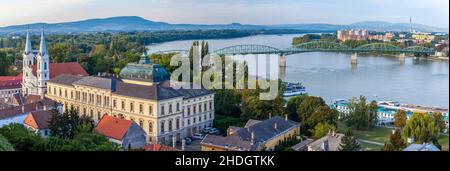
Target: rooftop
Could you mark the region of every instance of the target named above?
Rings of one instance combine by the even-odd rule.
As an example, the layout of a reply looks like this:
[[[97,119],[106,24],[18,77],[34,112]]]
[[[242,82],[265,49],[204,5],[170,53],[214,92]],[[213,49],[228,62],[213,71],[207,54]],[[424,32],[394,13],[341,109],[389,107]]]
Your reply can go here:
[[[125,79],[142,81],[147,82],[156,82],[156,83],[171,79],[170,78],[170,76],[166,69],[161,66],[158,64],[152,64],[147,54],[144,51],[144,53],[141,57],[140,61],[136,63],[130,63],[125,66],[121,71],[119,75],[120,75],[120,78]]]
[[[94,130],[98,133],[117,140],[122,140],[122,139],[126,134],[133,123],[133,121],[119,118],[107,115],[104,115],[97,125]]]
[[[412,144],[403,150],[404,151],[440,151],[439,148],[438,148],[433,144],[429,143],[425,143],[423,144]]]
[[[49,64],[50,78],[51,79],[59,75],[66,74],[74,75],[87,76],[89,75],[82,67],[79,63],[75,62],[69,62],[67,63],[51,63]],[[37,66],[35,65],[33,65],[33,75],[37,76]]]

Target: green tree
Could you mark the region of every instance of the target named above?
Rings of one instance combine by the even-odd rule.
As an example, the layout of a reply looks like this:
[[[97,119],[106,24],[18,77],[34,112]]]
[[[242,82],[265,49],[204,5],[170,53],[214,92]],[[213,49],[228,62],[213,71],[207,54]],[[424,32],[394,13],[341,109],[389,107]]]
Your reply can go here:
[[[338,115],[339,117],[339,112],[336,110],[329,108],[331,107],[325,106],[321,106],[317,108],[317,109],[308,119],[307,123],[314,126],[320,123],[326,123],[330,125],[335,126],[337,125]]]
[[[59,138],[66,139],[72,139],[75,135],[76,127],[77,129],[79,125],[88,124],[92,126],[89,128],[93,128],[94,124],[93,120],[89,117],[85,116],[80,117],[77,111],[73,108],[72,108],[67,111],[66,111],[61,114],[56,110],[52,110],[52,116],[50,121],[49,122],[49,128],[51,132],[51,135]]]
[[[45,143],[43,139],[38,135],[30,131],[24,126],[20,124],[10,124],[0,128],[0,134],[4,136],[8,141],[11,145],[13,145],[15,150],[20,151],[43,151],[43,144]]]
[[[339,151],[361,151],[361,145],[353,135],[351,129],[348,129],[345,134],[344,137],[342,137],[339,149]]]
[[[347,125],[354,128],[358,130],[368,130],[372,128],[376,125],[377,121],[377,106],[376,102],[373,101],[369,104],[367,104],[366,99],[364,96],[360,96],[359,100],[354,98],[349,101],[349,115],[348,113],[345,117],[346,126]]]
[[[309,96],[305,94],[297,96],[296,96],[289,99],[287,103],[286,110],[287,113],[291,119],[295,121],[299,121],[299,115],[297,113],[297,109],[302,102]]]
[[[384,151],[402,151],[406,146],[406,144],[402,136],[401,131],[400,129],[396,129],[391,135],[390,133],[389,141],[385,142],[385,144],[383,150]]]
[[[312,132],[312,138],[316,140],[321,138],[325,136],[330,132],[328,131],[335,131],[336,129],[336,127],[327,123],[321,123],[317,124],[311,132]]]
[[[303,101],[297,108],[297,112],[300,123],[302,123],[301,126],[302,131],[300,132],[309,132],[307,131],[315,126],[316,125],[311,125],[308,121],[308,120],[314,112],[316,112],[318,108],[322,106],[326,106],[326,104],[324,100],[320,97],[308,96]]]
[[[14,151],[14,147],[9,143],[7,139],[0,134],[0,151]]]
[[[439,137],[440,131],[439,125],[437,125],[433,119],[429,114],[425,113],[414,113],[408,121],[403,130],[403,132],[406,137],[410,137],[414,138],[414,141],[419,144],[430,142],[436,142]]]
[[[433,112],[432,114],[432,118],[436,126],[437,125],[439,128],[440,132],[441,132],[446,129],[446,124],[444,120],[444,117],[441,113],[437,112]]]
[[[222,89],[224,90],[215,90],[215,99],[214,103],[215,107],[215,112],[220,115],[236,117],[240,117],[241,113],[240,104],[241,106],[241,95],[239,92],[232,90]]]
[[[394,126],[401,128],[402,128],[406,125],[407,117],[406,112],[402,110],[398,110],[394,116]]]

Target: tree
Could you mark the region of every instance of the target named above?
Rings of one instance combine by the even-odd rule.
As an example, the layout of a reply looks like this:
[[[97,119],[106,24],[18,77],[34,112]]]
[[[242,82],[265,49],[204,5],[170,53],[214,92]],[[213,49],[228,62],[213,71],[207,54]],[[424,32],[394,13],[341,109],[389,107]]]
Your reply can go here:
[[[406,144],[402,136],[401,131],[400,129],[396,129],[390,136],[389,141],[385,142],[385,144],[383,150],[384,151],[402,151],[406,146]]]
[[[287,113],[291,119],[295,121],[299,121],[299,115],[297,113],[297,109],[302,102],[309,96],[305,94],[297,96],[296,96],[289,99],[287,103],[286,110]]]
[[[14,149],[18,151],[40,151],[44,150],[43,146],[44,142],[44,140],[38,135],[34,133],[29,130],[24,126],[20,124],[10,124],[0,128],[0,134],[4,136],[8,141],[12,146],[13,144]]]
[[[90,118],[86,116],[80,117],[77,111],[73,108],[70,109],[60,114],[56,109],[52,110],[52,116],[49,122],[49,128],[51,132],[51,135],[57,137],[64,139],[72,139],[75,135],[76,128],[80,125],[87,124],[91,125],[90,129],[91,128],[93,128],[94,124],[93,120]]]
[[[241,99],[241,95],[240,93],[233,90],[229,90],[223,89],[225,90],[215,90],[215,99],[214,103],[215,107],[215,112],[220,115],[236,117],[240,117],[241,113],[240,109]]]
[[[419,144],[430,142],[434,142],[436,143],[440,133],[439,125],[437,125],[433,119],[429,114],[425,113],[414,113],[408,121],[403,130],[404,135],[408,137],[414,138],[414,141]]]
[[[316,140],[321,138],[325,136],[329,133],[330,129],[331,131],[335,131],[336,129],[336,127],[327,123],[320,123],[316,125],[312,131],[312,138]]]
[[[398,110],[394,116],[394,125],[397,127],[402,128],[406,125],[407,117],[406,112],[402,110]]]
[[[441,113],[437,112],[433,112],[432,114],[432,118],[436,126],[437,125],[439,128],[440,132],[443,132],[441,131],[446,129],[446,124],[444,120],[444,116]]]
[[[325,106],[319,106],[316,111],[308,118],[307,123],[307,124],[311,125],[315,125],[314,126],[320,123],[326,123],[330,125],[335,126],[337,125],[338,115],[339,117],[339,112],[336,110],[329,108],[331,107]]]
[[[7,139],[0,134],[0,151],[14,151],[14,147],[9,143]]]
[[[373,101],[369,104],[366,103],[366,98],[362,96],[361,95],[359,99],[354,98],[350,100],[349,105],[349,111],[350,111],[348,115],[346,115],[344,119],[347,125],[352,127],[358,130],[367,130],[372,128],[376,125],[377,121],[377,105],[375,101]]]
[[[339,151],[360,151],[361,149],[361,145],[353,135],[351,129],[348,129],[345,134],[344,137],[342,137],[339,149]]]
[[[324,100],[320,97],[308,96],[303,101],[297,108],[297,112],[299,120],[302,123],[301,126],[302,131],[300,132],[309,132],[307,131],[315,126],[316,125],[311,125],[308,121],[308,120],[314,112],[316,112],[318,108],[322,106],[326,106],[326,104]]]

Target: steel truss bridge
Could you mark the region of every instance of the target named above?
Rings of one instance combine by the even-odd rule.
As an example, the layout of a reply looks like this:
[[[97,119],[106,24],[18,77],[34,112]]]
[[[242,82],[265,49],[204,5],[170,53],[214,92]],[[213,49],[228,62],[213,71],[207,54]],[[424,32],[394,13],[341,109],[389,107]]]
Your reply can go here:
[[[333,42],[317,41],[309,42],[296,45],[286,49],[279,49],[272,47],[264,45],[248,44],[250,45],[239,45],[227,47],[217,50],[210,54],[227,55],[235,55],[258,54],[279,54],[283,56],[288,55],[300,53],[313,52],[339,52],[362,53],[374,52],[387,53],[409,54],[413,54],[416,56],[427,56],[435,53],[434,49],[421,46],[414,46],[406,48],[402,48],[386,43],[374,43],[368,44],[353,48]],[[186,50],[169,50],[167,51],[161,51],[155,52],[158,54],[185,53],[190,52]]]

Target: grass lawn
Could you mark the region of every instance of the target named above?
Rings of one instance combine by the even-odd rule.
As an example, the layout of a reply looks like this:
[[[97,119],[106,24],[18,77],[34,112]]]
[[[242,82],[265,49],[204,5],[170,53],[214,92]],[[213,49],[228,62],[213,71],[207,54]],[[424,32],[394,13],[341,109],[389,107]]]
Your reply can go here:
[[[384,143],[384,142],[389,140],[389,135],[391,134],[392,130],[393,129],[387,128],[377,127],[369,131],[360,131],[354,130],[352,131],[355,137],[359,139],[378,142],[380,143]],[[447,136],[441,136],[438,141],[444,151],[449,151],[449,137]],[[366,149],[370,151],[378,151],[380,150],[384,147],[382,146],[366,143],[362,143],[363,148],[366,150]],[[344,124],[339,122],[338,125],[338,131],[344,133],[345,131],[348,127]]]

